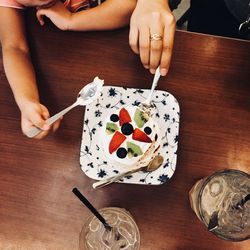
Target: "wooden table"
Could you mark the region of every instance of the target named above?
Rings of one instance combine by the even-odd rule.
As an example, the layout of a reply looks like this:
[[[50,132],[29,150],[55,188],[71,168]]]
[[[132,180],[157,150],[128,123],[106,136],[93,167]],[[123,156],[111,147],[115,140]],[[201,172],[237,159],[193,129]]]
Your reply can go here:
[[[84,113],[82,108],[77,108],[66,115],[57,133],[42,140],[32,140],[23,136],[20,129],[20,115],[5,77],[1,58],[0,87],[0,243],[0,249],[11,249],[32,250],[36,249],[67,250],[78,249],[78,241],[80,230],[90,213],[70,191],[76,186],[99,208],[110,206],[126,207],[137,221],[141,234],[141,250],[202,249],[231,249],[244,250],[249,249],[249,242],[234,243],[223,241],[207,231],[196,217],[189,205],[188,192],[196,180],[209,175],[219,169],[234,168],[250,172],[250,42],[234,40],[177,31],[171,69],[168,76],[160,80],[159,89],[167,90],[178,99],[181,109],[181,117],[177,167],[174,176],[167,184],[156,186],[114,184],[99,190],[94,190],[91,185],[94,181],[85,176],[79,166],[79,154]],[[30,25],[29,34],[33,59],[37,74],[42,101],[47,105],[52,114],[71,104],[82,85],[97,75],[110,84],[119,86],[123,83],[128,87],[143,88],[150,85],[152,77],[142,66],[137,55],[133,54],[128,45],[128,30],[86,33],[62,32],[49,25],[40,28],[32,12],[28,20]]]

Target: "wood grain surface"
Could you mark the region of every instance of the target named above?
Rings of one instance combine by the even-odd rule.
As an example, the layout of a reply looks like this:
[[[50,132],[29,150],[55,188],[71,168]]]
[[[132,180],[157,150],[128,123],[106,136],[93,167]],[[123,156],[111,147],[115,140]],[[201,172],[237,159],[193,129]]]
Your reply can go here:
[[[80,169],[79,160],[84,111],[80,106],[65,116],[60,128],[56,133],[42,140],[29,139],[22,135],[20,127],[20,113],[16,106],[5,76],[1,56],[0,63],[0,249],[43,250],[78,250],[79,232],[90,213],[75,197],[71,191],[73,187],[78,187],[97,208],[112,206],[124,207],[131,212],[138,224],[141,234],[141,250],[175,250],[184,249],[191,250],[206,249],[217,250],[226,249],[249,250],[249,241],[234,243],[221,240],[207,231],[189,207],[188,192],[197,180],[218,170],[228,168],[235,168],[250,173],[250,42],[176,31],[175,44],[170,73],[159,81],[158,88],[172,93],[179,101],[181,112],[180,132],[176,173],[171,180],[164,185],[154,186],[114,184],[96,191],[92,187],[93,180],[89,179]],[[79,90],[97,75],[110,85],[143,88],[149,88],[153,77],[143,68],[137,55],[133,54],[128,44],[128,29],[105,32],[62,32],[48,23],[44,27],[40,27],[32,11],[27,20],[30,46],[35,67],[42,101],[49,109],[52,115],[73,102]]]

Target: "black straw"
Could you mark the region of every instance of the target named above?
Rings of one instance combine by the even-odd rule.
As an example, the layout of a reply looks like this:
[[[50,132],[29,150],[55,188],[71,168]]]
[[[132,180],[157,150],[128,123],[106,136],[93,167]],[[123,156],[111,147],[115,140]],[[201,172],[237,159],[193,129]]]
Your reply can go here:
[[[250,194],[248,194],[248,196],[247,194],[245,198],[244,198],[233,207],[237,209],[238,209],[243,207],[246,202],[250,200]]]
[[[95,216],[99,219],[106,229],[111,230],[112,227],[108,224],[104,218],[93,206],[87,199],[87,198],[84,197],[77,188],[73,188],[72,191],[80,200]]]
[[[218,226],[218,212],[217,211],[213,212],[213,213],[209,221],[208,227],[208,231],[214,231]]]

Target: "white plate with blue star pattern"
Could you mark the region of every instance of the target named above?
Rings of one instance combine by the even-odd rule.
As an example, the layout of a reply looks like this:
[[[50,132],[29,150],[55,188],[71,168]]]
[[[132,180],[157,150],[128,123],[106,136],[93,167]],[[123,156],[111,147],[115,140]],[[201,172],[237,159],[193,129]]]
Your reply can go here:
[[[123,106],[137,106],[148,97],[150,90],[148,89],[140,89],[109,86],[104,86],[100,97],[95,101],[86,107],[83,128],[80,157],[80,163],[82,171],[89,177],[96,180],[101,180],[119,174],[122,170],[112,164],[105,156],[100,138],[100,132],[103,128],[106,117],[118,110]],[[161,145],[158,154],[164,156],[164,162],[158,169],[152,172],[145,172],[141,171],[134,173],[119,180],[119,182],[125,183],[138,184],[157,185],[162,184],[169,180],[173,175],[176,168],[178,140],[179,130],[180,110],[179,105],[175,97],[166,91],[157,90],[153,93],[152,101],[155,107],[153,118],[158,125],[161,131]]]

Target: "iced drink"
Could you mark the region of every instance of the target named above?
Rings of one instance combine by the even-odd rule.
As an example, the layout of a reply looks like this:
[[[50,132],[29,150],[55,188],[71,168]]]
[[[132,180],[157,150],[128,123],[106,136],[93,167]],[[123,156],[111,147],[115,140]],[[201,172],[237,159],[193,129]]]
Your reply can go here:
[[[208,227],[208,226],[215,214],[217,214],[216,225],[213,231],[219,237],[227,240],[238,241],[244,240],[250,238],[250,201],[246,201],[243,206],[242,202],[250,193],[250,175],[238,170],[223,170],[212,175],[197,182],[190,191],[189,195],[190,199],[190,203],[192,208],[200,220]]]
[[[84,226],[80,235],[80,239],[79,244],[81,250],[121,250],[139,250],[140,242],[140,237],[139,230],[134,220],[131,216],[129,212],[124,209],[112,207],[109,207],[98,210],[112,228],[111,230],[106,229],[100,221],[95,217],[91,216],[87,221]]]

